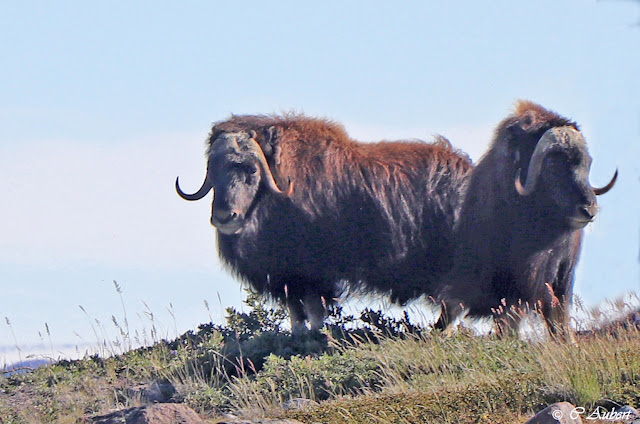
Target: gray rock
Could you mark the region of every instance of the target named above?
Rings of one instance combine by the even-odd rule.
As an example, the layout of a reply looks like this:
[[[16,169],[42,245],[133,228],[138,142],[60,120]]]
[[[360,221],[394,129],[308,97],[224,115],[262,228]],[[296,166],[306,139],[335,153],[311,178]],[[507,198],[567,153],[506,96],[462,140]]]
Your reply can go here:
[[[284,403],[284,410],[297,410],[305,408],[311,406],[318,405],[318,403],[312,400],[303,398],[294,398]]]
[[[560,402],[551,405],[539,412],[524,424],[582,424],[583,422],[581,416],[575,411],[576,407],[568,402]]]
[[[640,414],[637,410],[630,406],[615,407],[610,409],[599,406],[592,411],[586,412],[583,416],[587,422],[591,421],[619,423],[640,424]]]
[[[303,424],[297,420],[287,419],[232,419],[225,421],[219,421],[218,424]]]
[[[164,403],[171,402],[176,390],[171,383],[154,381],[148,384],[127,388],[124,392],[126,398],[136,399],[143,403]]]
[[[156,402],[160,403],[169,402],[176,391],[175,387],[171,383],[165,382],[157,382],[157,381],[150,384],[143,389],[142,394],[149,402]]]
[[[140,407],[130,408],[105,415],[91,417],[88,421],[92,424],[205,424],[195,411],[183,404],[167,403],[163,404],[156,404]]]
[[[624,414],[625,416],[624,422],[630,422],[633,424],[640,424],[640,411],[628,405],[623,406],[623,407],[615,409],[615,412]]]
[[[628,412],[632,419],[633,418],[640,418],[640,411],[628,405],[618,408],[615,411],[624,413]]]

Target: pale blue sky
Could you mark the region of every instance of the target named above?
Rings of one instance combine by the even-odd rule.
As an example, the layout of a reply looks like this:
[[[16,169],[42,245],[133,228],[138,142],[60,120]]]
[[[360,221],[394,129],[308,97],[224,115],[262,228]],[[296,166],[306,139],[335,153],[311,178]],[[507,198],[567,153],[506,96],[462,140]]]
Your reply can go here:
[[[210,200],[189,204],[176,196],[172,183],[179,174],[185,188],[199,186],[204,172],[203,145],[211,123],[234,113],[272,113],[293,109],[343,122],[354,137],[364,140],[422,137],[440,132],[477,160],[486,148],[494,126],[510,112],[517,98],[531,99],[581,123],[594,160],[590,179],[594,185],[605,185],[617,165],[621,174],[616,189],[601,198],[601,215],[588,229],[574,291],[591,305],[639,288],[640,164],[640,8],[637,2],[575,0],[442,2],[323,1],[315,4],[289,1],[193,2],[4,2],[0,7],[0,242],[0,358],[13,343],[12,329],[23,352],[34,351],[47,322],[54,344],[96,342],[89,322],[78,305],[112,332],[111,315],[122,318],[122,306],[111,280],[120,283],[131,327],[149,327],[143,300],[168,337],[209,320],[203,302],[208,299],[214,319],[220,319],[222,306],[239,306],[242,295],[239,285],[220,268],[214,248],[214,232],[208,223]],[[175,320],[167,310],[171,303]]]

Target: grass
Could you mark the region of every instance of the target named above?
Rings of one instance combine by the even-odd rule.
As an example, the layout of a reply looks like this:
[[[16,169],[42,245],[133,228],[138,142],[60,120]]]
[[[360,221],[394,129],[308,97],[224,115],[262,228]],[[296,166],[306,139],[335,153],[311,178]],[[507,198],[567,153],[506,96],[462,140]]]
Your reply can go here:
[[[286,417],[309,423],[522,423],[535,412],[552,403],[565,400],[590,411],[599,406],[609,408],[618,405],[640,406],[640,330],[634,325],[603,325],[603,314],[613,315],[615,311],[597,312],[597,320],[583,319],[575,345],[549,340],[528,341],[475,334],[473,330],[462,328],[452,337],[445,337],[411,323],[408,316],[398,319],[386,317],[379,311],[365,310],[360,317],[346,316],[338,308],[332,316],[325,332],[294,336],[281,326],[287,317],[279,308],[268,309],[257,296],[249,295],[246,302],[251,311],[243,314],[228,308],[226,326],[206,324],[171,341],[157,341],[149,347],[132,349],[125,315],[120,343],[103,342],[103,346],[125,346],[121,354],[91,356],[77,361],[61,361],[24,374],[1,374],[0,379],[0,423],[81,423],[88,416],[153,402],[149,395],[153,387],[164,387],[168,393],[160,394],[174,402],[184,402],[213,423],[220,414],[229,412],[248,417]],[[617,303],[614,308],[618,313],[628,311],[630,306]],[[604,330],[593,331],[596,325]]]
[[[598,406],[609,408],[616,405],[640,405],[640,356],[638,350],[640,335],[637,329],[619,331],[615,336],[603,335],[580,338],[575,345],[551,342],[537,344],[460,334],[451,339],[435,338],[430,339],[386,340],[378,345],[358,348],[369,350],[380,364],[381,389],[377,391],[371,390],[364,394],[328,402],[306,410],[288,414],[305,422],[360,423],[405,422],[471,423],[480,422],[525,422],[521,418],[541,409],[548,404],[565,400],[584,407],[588,412]]]

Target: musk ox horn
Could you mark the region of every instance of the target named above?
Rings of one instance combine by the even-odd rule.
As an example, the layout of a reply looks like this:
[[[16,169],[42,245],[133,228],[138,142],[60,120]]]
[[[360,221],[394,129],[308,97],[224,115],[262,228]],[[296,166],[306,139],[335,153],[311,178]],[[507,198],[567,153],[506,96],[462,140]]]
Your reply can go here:
[[[614,174],[614,175],[609,183],[605,186],[601,188],[597,188],[593,187],[593,190],[596,195],[601,195],[607,193],[614,186],[618,176],[618,170],[617,168]]]
[[[573,145],[585,145],[584,140],[579,132],[573,128],[567,126],[553,128],[545,132],[537,144],[531,157],[527,173],[527,178],[524,187],[520,179],[521,169],[517,170],[515,178],[515,190],[522,196],[529,196],[534,190],[540,175],[544,158],[549,152],[565,149]]]
[[[183,192],[179,186],[179,177],[177,177],[175,185],[178,195],[182,198],[186,200],[193,201],[202,199],[212,188],[212,184],[208,180],[206,177],[200,189],[196,193],[192,194],[187,194]]]
[[[285,192],[278,187],[263,150],[255,139],[257,135],[253,129],[250,133],[250,144],[249,146],[250,150],[255,156],[259,163],[262,177],[270,190],[275,193],[289,197],[293,191],[293,183],[289,181],[289,186]]]

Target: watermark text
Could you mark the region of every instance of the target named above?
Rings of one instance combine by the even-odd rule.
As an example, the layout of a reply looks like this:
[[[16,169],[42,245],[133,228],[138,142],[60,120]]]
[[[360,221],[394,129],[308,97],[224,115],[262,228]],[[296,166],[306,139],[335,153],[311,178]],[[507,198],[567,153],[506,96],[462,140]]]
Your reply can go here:
[[[630,410],[616,411],[615,408],[609,411],[602,407],[598,406],[592,412],[588,413],[584,407],[577,407],[569,412],[569,417],[574,420],[581,418],[587,420],[596,420],[618,422],[628,422],[639,418]],[[563,418],[565,413],[560,410],[553,410],[551,416],[558,420]]]

